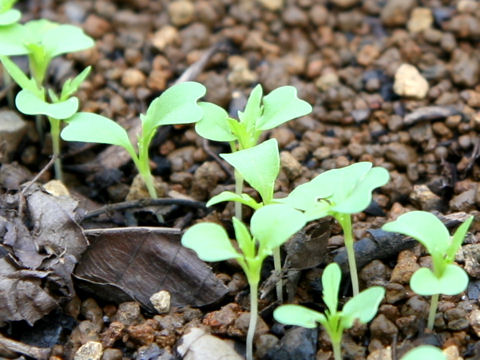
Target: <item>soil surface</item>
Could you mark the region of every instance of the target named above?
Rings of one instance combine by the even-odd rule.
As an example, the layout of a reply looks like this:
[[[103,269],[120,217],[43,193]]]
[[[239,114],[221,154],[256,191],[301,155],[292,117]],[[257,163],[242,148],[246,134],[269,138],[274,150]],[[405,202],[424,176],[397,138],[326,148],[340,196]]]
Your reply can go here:
[[[480,96],[480,4],[473,0],[193,0],[53,1],[19,0],[24,21],[40,18],[81,26],[96,42],[95,48],[54,59],[47,82],[55,88],[90,64],[93,71],[77,93],[83,111],[95,112],[113,119],[134,132],[150,102],[176,81],[195,80],[207,86],[206,100],[225,107],[233,115],[242,110],[251,88],[259,82],[267,93],[282,85],[295,85],[300,97],[313,105],[313,113],[269,132],[265,138],[277,138],[281,153],[281,172],[276,185],[277,195],[285,194],[323,171],[365,160],[389,170],[390,183],[375,191],[370,208],[354,217],[361,286],[384,285],[387,294],[374,320],[367,325],[359,325],[343,334],[344,359],[397,359],[414,346],[427,343],[443,348],[449,359],[480,359],[480,239],[479,212]],[[240,267],[232,262],[205,265],[179,246],[180,232],[163,228],[183,229],[199,221],[216,221],[231,230],[232,204],[205,209],[204,202],[221,191],[233,189],[232,170],[215,155],[229,151],[227,144],[203,141],[190,126],[160,128],[151,148],[152,167],[163,203],[135,202],[148,196],[132,164],[117,147],[63,143],[64,183],[76,204],[65,205],[66,195],[55,198],[32,184],[28,189],[19,185],[33,178],[49,162],[50,142],[39,138],[32,119],[24,117],[26,128],[2,143],[1,260],[13,247],[7,224],[15,224],[18,240],[36,226],[75,245],[74,260],[54,251],[30,256],[31,268],[13,265],[20,279],[35,278],[36,294],[36,305],[19,315],[27,287],[2,287],[0,297],[9,291],[17,296],[14,308],[0,307],[0,357],[19,358],[74,359],[199,359],[242,358],[249,316],[248,285]],[[412,293],[408,284],[413,271],[432,262],[420,244],[404,239],[381,238],[382,233],[368,232],[410,210],[427,210],[439,215],[453,229],[471,213],[476,219],[456,260],[470,275],[468,290],[457,296],[441,296],[433,333],[425,330],[430,299]],[[285,268],[287,300],[322,310],[320,274],[333,257],[342,262],[343,235],[334,220],[311,223],[296,241],[314,240],[316,246],[295,255],[298,265]],[[284,327],[271,318],[275,304],[274,288],[268,280],[261,289],[260,316],[255,342],[256,359],[334,359],[325,330]],[[0,90],[0,120],[19,116],[9,111],[5,92]],[[352,295],[347,279],[341,287],[342,304]],[[54,177],[50,168],[36,180],[43,185]],[[133,283],[127,276],[133,258],[138,266]],[[269,278],[273,264],[265,262],[264,279]],[[170,292],[157,294],[154,309],[150,295],[166,288]],[[369,251],[361,245],[372,240],[377,250]],[[64,272],[55,279],[47,278],[51,273],[60,274],[58,262]],[[113,204],[130,201],[124,209]],[[130,233],[110,229],[129,227]],[[72,283],[70,275],[78,258]],[[47,214],[56,221],[44,221]],[[177,269],[171,264],[183,260]]]

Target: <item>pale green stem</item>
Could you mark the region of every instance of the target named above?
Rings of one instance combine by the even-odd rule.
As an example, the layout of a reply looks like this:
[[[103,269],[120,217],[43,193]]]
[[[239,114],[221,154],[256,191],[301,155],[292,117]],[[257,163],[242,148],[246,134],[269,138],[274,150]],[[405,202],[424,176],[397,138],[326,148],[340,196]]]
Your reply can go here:
[[[283,283],[281,275],[282,273],[281,256],[280,251],[280,247],[278,247],[274,249],[273,250],[274,268],[275,272],[278,277],[278,279],[276,285],[277,298],[281,304],[282,302],[283,304]]]
[[[254,282],[250,283],[250,318],[246,341],[246,360],[253,360],[253,342],[257,323],[258,311],[258,282]]]
[[[241,195],[243,190],[243,179],[240,173],[236,170],[234,171],[235,181],[235,193],[239,195]],[[241,221],[242,219],[242,204],[238,202],[234,202],[235,210],[235,217]]]
[[[135,156],[131,155],[138,170],[144,181],[146,187],[151,198],[154,199],[158,198],[158,196],[154,185],[154,181],[153,177],[151,173],[149,161],[149,141],[144,141],[146,142],[139,141],[138,146],[139,150],[138,161]]]
[[[434,325],[435,321],[436,313],[438,305],[439,298],[439,294],[433,294],[431,298],[430,310],[429,311],[428,321],[427,325],[428,329],[433,330]]]
[[[60,128],[61,120],[55,119],[49,117],[51,138],[52,144],[53,153],[56,157],[54,165],[56,179],[63,181],[63,177],[62,166],[60,156],[61,149],[60,148]]]
[[[332,341],[332,346],[334,357],[335,360],[342,360],[341,349],[341,341]]]
[[[354,242],[353,235],[353,231],[351,223],[351,214],[337,214],[336,219],[340,224],[342,228],[344,235],[344,241],[347,252],[347,255],[352,285],[353,292],[353,296],[356,296],[359,292],[359,286],[357,270],[354,248],[353,246]]]

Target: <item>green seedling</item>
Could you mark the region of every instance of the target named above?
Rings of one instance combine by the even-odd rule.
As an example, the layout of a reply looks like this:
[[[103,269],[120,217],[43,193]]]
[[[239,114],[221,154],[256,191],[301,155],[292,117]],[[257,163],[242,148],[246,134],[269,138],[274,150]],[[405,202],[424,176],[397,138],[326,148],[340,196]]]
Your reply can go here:
[[[197,104],[197,100],[205,94],[206,90],[204,86],[195,82],[184,82],[175,85],[166,90],[150,104],[145,115],[141,113],[140,118],[142,122],[142,131],[137,140],[138,153],[128,136],[127,131],[117,123],[110,119],[93,113],[79,112],[68,120],[68,125],[62,130],[61,137],[65,140],[108,144],[121,146],[128,152],[144,181],[149,193],[152,198],[157,198],[149,162],[149,146],[159,126],[166,125],[184,124],[193,123],[199,120],[203,114],[201,107]]]
[[[467,287],[469,279],[467,274],[462,268],[457,265],[453,264],[456,255],[473,220],[473,216],[469,217],[461,226],[459,226],[452,237],[450,237],[448,230],[436,216],[428,212],[420,211],[413,211],[402,215],[395,221],[386,224],[381,228],[386,231],[397,232],[412,237],[421,243],[426,249],[432,257],[433,271],[427,268],[420,268],[413,274],[410,280],[410,287],[416,293],[423,296],[432,296],[427,327],[432,330],[433,329],[438,302],[440,294],[451,295],[455,295],[464,291]]]
[[[371,203],[373,190],[387,183],[389,179],[388,171],[380,167],[372,167],[371,162],[359,162],[343,168],[325,171],[310,181],[295,188],[286,198],[277,200],[290,205],[295,208],[304,211],[309,222],[326,216],[333,216],[341,225],[344,235],[344,241],[347,252],[353,291],[354,296],[359,293],[359,287],[355,256],[353,245],[354,241],[351,220],[351,214],[361,212]]]
[[[406,353],[400,360],[427,360],[425,359],[432,360],[447,360],[447,358],[442,351],[438,348],[433,346],[427,345],[422,345],[411,350]]]
[[[13,24],[19,21],[21,17],[21,13],[18,9],[13,9],[13,7],[17,1],[18,0],[1,0],[0,3],[0,27],[1,27]]]
[[[299,305],[290,304],[281,306],[276,309],[273,314],[275,319],[283,324],[300,326],[308,328],[315,328],[318,322],[324,327],[331,340],[335,360],[341,360],[341,341],[344,329],[352,328],[356,319],[361,323],[367,323],[372,320],[378,311],[378,307],[384,296],[385,290],[381,287],[372,287],[365,290],[350,299],[343,307],[342,311],[338,311],[338,297],[341,278],[341,270],[337,263],[331,263],[325,269],[322,275],[323,295],[323,299],[327,308],[323,314]]]
[[[233,152],[250,148],[257,144],[261,135],[264,131],[272,129],[290,120],[307,114],[312,111],[311,105],[297,97],[297,90],[291,86],[285,86],[277,88],[264,97],[262,88],[259,83],[252,91],[249,97],[244,111],[238,111],[238,120],[231,118],[223,108],[211,103],[201,103],[205,115],[196,124],[195,129],[199,135],[210,140],[222,142],[229,142]],[[235,172],[236,194],[241,195],[243,186],[243,179],[237,170]],[[235,213],[237,218],[241,219],[241,203],[235,202]]]
[[[267,256],[272,255],[273,250],[285,242],[305,225],[305,216],[300,212],[286,205],[274,204],[262,207],[253,214],[250,223],[250,232],[243,222],[234,217],[233,224],[239,250],[235,249],[223,227],[213,223],[202,223],[194,225],[186,231],[182,238],[182,245],[195,251],[200,259],[207,261],[219,261],[234,259],[239,263],[246,275],[250,288],[250,319],[246,342],[247,346],[247,360],[253,360],[253,341],[258,315],[258,290],[261,268],[264,260]]]

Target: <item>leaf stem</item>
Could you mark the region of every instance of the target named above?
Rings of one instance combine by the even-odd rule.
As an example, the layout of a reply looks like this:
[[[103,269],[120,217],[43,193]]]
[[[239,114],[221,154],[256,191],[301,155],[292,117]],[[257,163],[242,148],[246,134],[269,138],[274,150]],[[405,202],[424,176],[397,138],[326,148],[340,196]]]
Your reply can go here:
[[[353,296],[356,296],[359,292],[359,286],[355,254],[353,246],[354,242],[353,235],[353,231],[351,223],[351,214],[336,214],[335,217],[340,224],[342,228],[344,235],[344,241],[347,252],[347,255],[352,285],[353,292]]]
[[[62,181],[63,177],[62,166],[60,156],[60,120],[54,118],[48,117],[50,124],[50,128],[52,143],[53,154],[55,155],[55,161],[54,166],[56,179]]]
[[[433,294],[431,298],[430,308],[429,312],[428,321],[427,325],[428,329],[433,330],[434,325],[435,321],[435,318],[438,305],[439,298],[439,294]]]
[[[149,157],[149,147],[150,141],[153,137],[153,134],[146,136],[142,134],[142,138],[139,139],[138,144],[138,150],[139,152],[138,157],[131,154],[133,160],[140,174],[143,179],[149,194],[152,199],[157,199],[158,197],[154,184],[154,180],[150,170]]]
[[[282,274],[281,257],[280,251],[280,247],[276,247],[278,248],[273,249],[273,256],[275,273],[278,277],[278,279],[276,283],[276,288],[277,298],[281,304],[282,302],[283,304],[283,283],[281,275]]]
[[[239,195],[241,195],[243,191],[243,179],[240,173],[236,170],[234,171],[235,179],[235,193]],[[238,202],[234,202],[235,210],[235,217],[241,221],[242,221],[242,204]]]
[[[246,360],[253,360],[253,342],[257,323],[258,311],[258,282],[254,281],[250,283],[250,315],[249,326],[247,334],[246,343]]]
[[[333,341],[331,338],[332,344],[332,346],[334,357],[335,360],[342,360],[341,349],[341,341]]]

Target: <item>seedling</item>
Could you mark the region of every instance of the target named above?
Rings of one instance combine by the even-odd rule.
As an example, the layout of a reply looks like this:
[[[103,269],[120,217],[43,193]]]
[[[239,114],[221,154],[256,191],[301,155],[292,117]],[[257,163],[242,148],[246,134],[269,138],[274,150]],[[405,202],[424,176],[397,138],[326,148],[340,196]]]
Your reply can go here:
[[[299,305],[282,305],[275,310],[273,315],[276,320],[284,324],[301,326],[307,328],[315,328],[318,322],[324,327],[331,340],[335,360],[341,360],[341,341],[344,329],[352,328],[356,319],[361,323],[366,323],[372,320],[378,311],[378,307],[384,296],[385,292],[384,288],[380,287],[371,287],[352,297],[343,307],[342,311],[337,311],[338,305],[338,297],[341,278],[341,270],[337,263],[331,263],[325,269],[322,275],[323,295],[323,299],[327,308],[323,314]]]
[[[93,113],[81,112],[76,114],[68,120],[68,125],[63,129],[61,136],[64,140],[101,143],[121,146],[128,152],[144,181],[149,193],[152,198],[158,198],[151,173],[149,161],[149,147],[158,127],[163,125],[186,124],[198,121],[204,113],[196,101],[205,94],[206,90],[204,86],[195,82],[184,82],[175,85],[166,90],[150,104],[145,115],[141,114],[140,118],[142,122],[142,131],[138,138],[138,154],[128,136],[127,131],[111,119]]]
[[[359,162],[343,168],[325,171],[310,181],[295,188],[286,198],[277,200],[290,205],[295,208],[304,211],[308,221],[314,220],[327,216],[333,216],[341,225],[344,235],[344,241],[347,253],[354,297],[359,293],[358,279],[355,256],[353,246],[353,231],[351,221],[351,214],[361,212],[371,203],[373,190],[387,183],[389,179],[388,171],[380,167],[372,167],[371,162]]]
[[[410,280],[410,287],[416,293],[423,296],[432,296],[427,327],[432,330],[433,329],[438,302],[440,294],[451,295],[455,295],[464,291],[467,287],[469,279],[467,274],[460,266],[453,264],[455,256],[463,241],[468,229],[472,222],[473,216],[469,217],[463,224],[459,226],[452,237],[450,237],[448,230],[438,218],[429,212],[419,211],[412,211],[400,216],[394,221],[386,224],[381,228],[386,231],[397,232],[412,237],[421,243],[427,250],[432,257],[433,271],[427,268],[420,268],[413,274]]]
[[[203,117],[196,123],[195,130],[203,137],[214,141],[229,142],[232,152],[251,148],[257,144],[261,135],[264,131],[272,129],[288,121],[307,114],[312,111],[311,105],[297,97],[297,90],[291,86],[285,86],[277,88],[264,97],[262,88],[259,83],[252,91],[249,97],[244,111],[238,111],[238,120],[231,118],[223,108],[211,103],[201,103],[204,113]],[[239,172],[235,171],[236,194],[241,195],[243,186],[243,180]],[[241,205],[238,201],[235,205],[235,213],[237,218],[241,219]]]
[[[411,350],[406,353],[400,360],[426,360],[424,359],[433,360],[447,360],[447,358],[442,351],[438,348],[433,346],[427,345],[422,345]]]
[[[240,252],[234,248],[224,228],[217,224],[211,223],[202,223],[194,225],[186,231],[182,238],[182,245],[195,251],[200,259],[207,261],[218,261],[236,259],[246,274],[250,289],[250,319],[246,342],[247,346],[247,360],[253,360],[253,339],[257,322],[258,304],[258,290],[261,268],[264,260],[267,256],[272,255],[273,249],[278,248],[305,225],[306,219],[302,213],[286,205],[273,204],[262,207],[253,214],[250,223],[250,233],[242,221],[234,217],[233,224],[236,238]]]

